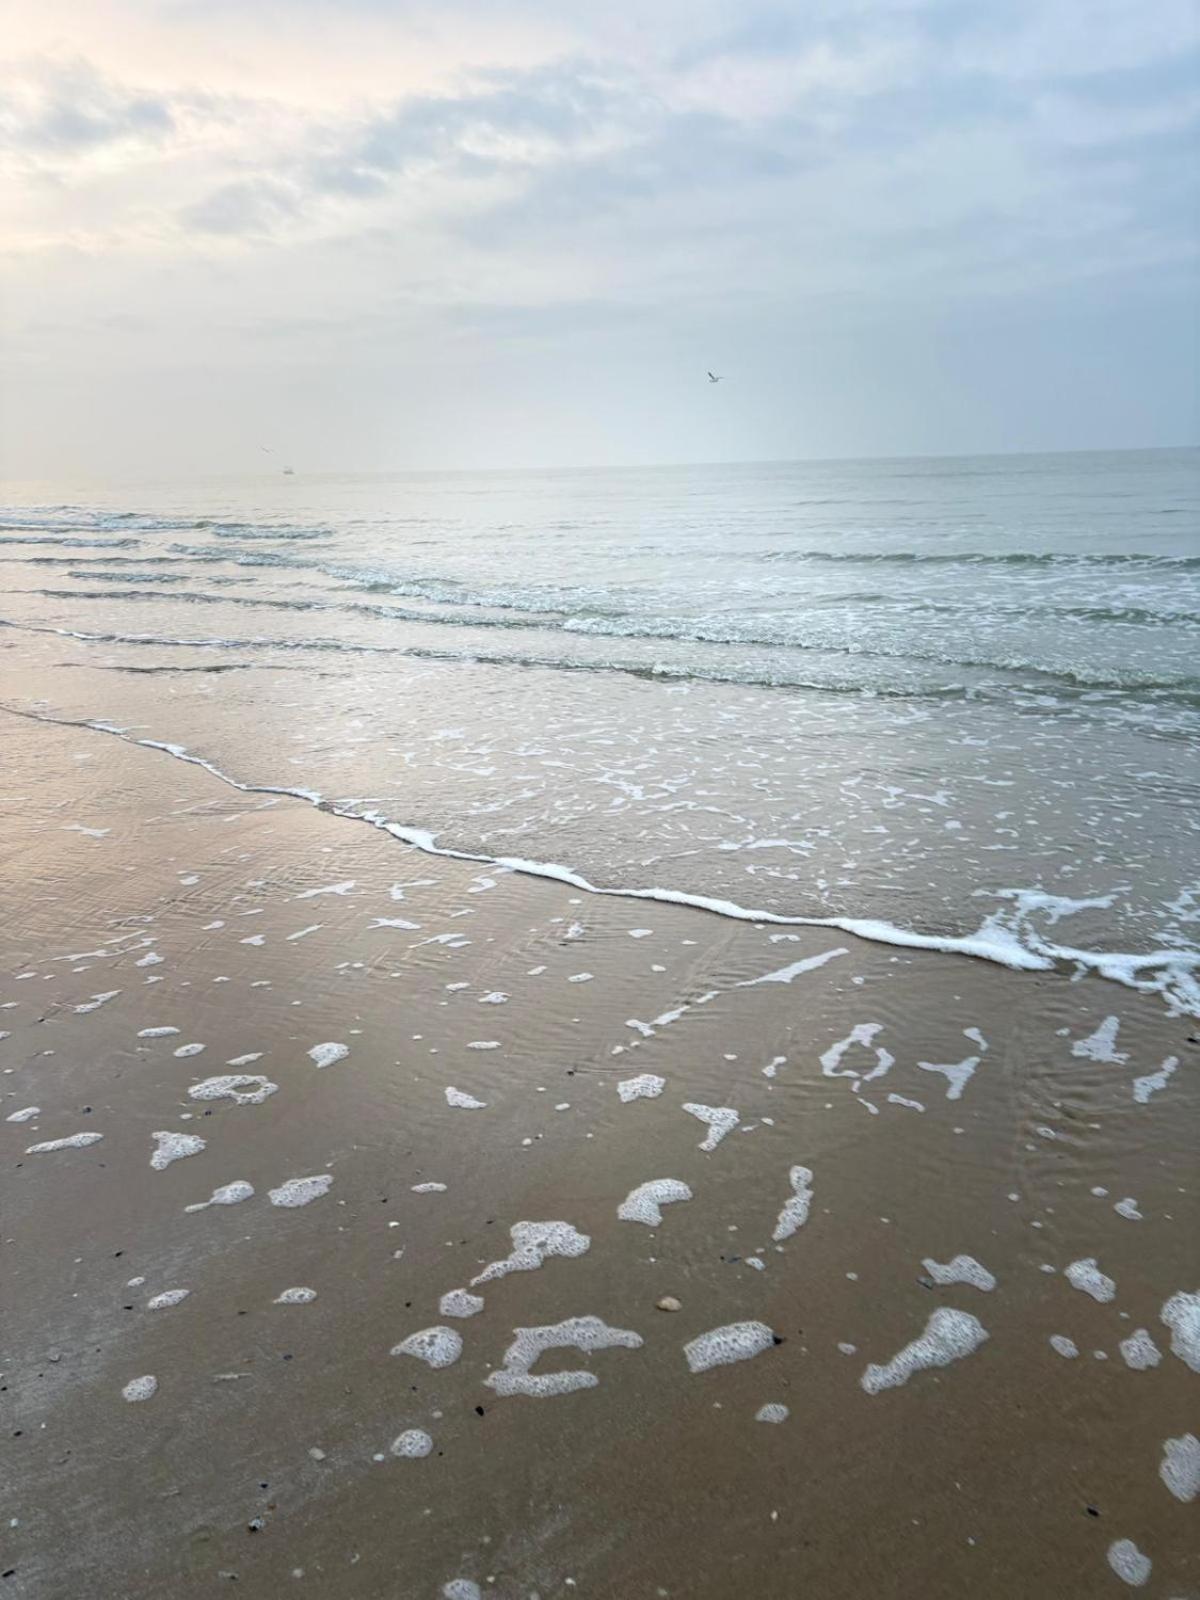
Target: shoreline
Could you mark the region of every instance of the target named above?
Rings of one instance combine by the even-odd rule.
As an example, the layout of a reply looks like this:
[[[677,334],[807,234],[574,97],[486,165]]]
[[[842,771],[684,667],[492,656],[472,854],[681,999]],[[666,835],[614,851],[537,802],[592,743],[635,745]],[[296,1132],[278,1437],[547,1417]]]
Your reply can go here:
[[[517,857],[495,856],[437,844],[438,835],[425,828],[399,823],[379,813],[348,810],[310,789],[240,781],[185,746],[152,739],[132,738],[124,729],[101,720],[59,718],[0,703],[0,712],[51,725],[81,728],[107,735],[199,768],[235,791],[294,798],[343,819],[365,823],[433,857],[487,866],[576,888],[592,896],[683,906],[739,922],[780,927],[806,927],[840,931],[866,941],[903,948],[980,959],[1014,971],[1048,972],[1071,966],[1142,993],[1161,994],[1170,1015],[1200,1016],[1200,952],[1168,949],[1138,953],[1082,949],[1050,943],[1033,933],[1031,948],[1021,944],[1018,931],[1000,924],[997,912],[971,935],[932,935],[871,918],[794,916],[741,906],[733,901],[665,888],[611,887],[595,884],[567,866]],[[1021,924],[1023,905],[1059,901],[1039,889],[1004,889],[992,893],[1016,900],[1017,930],[1028,932]],[[1162,983],[1138,981],[1144,971],[1163,971]],[[1102,903],[1062,901],[1066,906]]]

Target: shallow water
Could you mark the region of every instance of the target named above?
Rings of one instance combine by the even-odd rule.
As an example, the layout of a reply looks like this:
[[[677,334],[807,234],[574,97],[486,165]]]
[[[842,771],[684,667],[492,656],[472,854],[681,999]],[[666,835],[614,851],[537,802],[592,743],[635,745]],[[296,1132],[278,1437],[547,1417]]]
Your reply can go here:
[[[1162,990],[1174,1005],[1196,1004],[1200,697],[1200,453],[1160,451],[1087,455],[474,475],[288,478],[13,491],[0,517],[5,702],[52,716],[107,722],[204,757],[237,782],[299,789],[434,837],[446,849],[562,867],[603,888],[666,891],[784,917],[838,918],[887,938],[964,941],[996,959],[1032,966],[1081,957],[1108,976]]]

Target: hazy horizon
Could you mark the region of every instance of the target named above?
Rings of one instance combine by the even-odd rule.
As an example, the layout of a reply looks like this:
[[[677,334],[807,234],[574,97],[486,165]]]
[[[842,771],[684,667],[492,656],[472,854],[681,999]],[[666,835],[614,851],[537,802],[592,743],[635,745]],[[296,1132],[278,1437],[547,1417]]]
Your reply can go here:
[[[479,465],[462,467],[404,466],[355,469],[332,466],[312,470],[301,464],[291,468],[291,476],[305,480],[368,479],[514,475],[519,476],[693,471],[703,469],[801,468],[860,464],[864,466],[929,462],[957,463],[1103,455],[1200,454],[1200,444],[1132,446],[1046,450],[979,451],[942,453],[928,452],[888,455],[853,455],[711,459],[703,461],[621,461],[587,463]],[[10,489],[45,487],[49,484],[135,488],[141,486],[165,487],[177,483],[233,483],[261,477],[273,480],[282,468],[267,463],[260,468],[226,472],[201,470],[168,474],[126,472],[111,476],[99,471],[88,474],[57,473],[52,477],[4,478]]]
[[[650,12],[520,0],[497,11],[473,1],[259,0],[198,6],[179,0],[47,0],[10,24],[0,67],[0,162],[6,177],[0,267],[0,471],[17,480],[259,471],[265,444],[300,472],[455,471],[949,456],[1190,447],[1200,433],[1195,157],[1200,29],[1188,0],[1162,0],[1151,16],[1130,0],[1010,0],[982,14],[947,0],[833,0],[811,7],[664,0]]]

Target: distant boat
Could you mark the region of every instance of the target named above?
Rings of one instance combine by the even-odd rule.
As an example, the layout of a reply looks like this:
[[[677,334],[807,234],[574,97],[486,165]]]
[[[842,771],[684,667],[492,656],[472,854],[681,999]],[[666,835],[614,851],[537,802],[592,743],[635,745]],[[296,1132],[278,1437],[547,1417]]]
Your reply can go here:
[[[283,475],[294,475],[294,470],[291,466],[286,466],[282,468]]]

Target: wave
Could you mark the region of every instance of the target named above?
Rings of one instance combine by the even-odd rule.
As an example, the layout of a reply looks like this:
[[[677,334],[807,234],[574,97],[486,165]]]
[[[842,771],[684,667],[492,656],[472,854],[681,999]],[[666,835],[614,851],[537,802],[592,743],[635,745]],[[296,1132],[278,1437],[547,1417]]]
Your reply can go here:
[[[863,564],[1000,566],[1019,567],[1109,567],[1179,570],[1200,570],[1200,557],[1128,552],[1073,553],[1061,552],[1004,552],[826,551],[810,550],[784,550],[764,552],[754,558],[762,562],[853,563]]]
[[[60,718],[0,703],[0,709],[25,719],[53,725],[86,728],[200,768],[219,781],[241,792],[296,798],[331,815],[371,826],[426,854],[498,868],[521,875],[549,879],[595,896],[681,905],[740,922],[837,930],[870,942],[981,959],[1020,972],[1073,969],[1077,976],[1086,971],[1142,992],[1160,994],[1174,1013],[1200,1014],[1200,952],[1182,948],[1136,953],[1085,950],[1049,941],[1032,926],[1032,914],[1050,907],[1052,925],[1075,909],[1104,902],[1064,900],[1038,888],[996,890],[995,897],[1009,902],[1009,908],[995,911],[971,934],[931,934],[872,918],[788,915],[746,906],[719,897],[668,888],[596,883],[565,864],[520,857],[497,856],[440,843],[440,835],[426,828],[398,822],[379,812],[353,810],[304,787],[242,781],[178,743],[135,737],[111,723],[92,719]]]
[[[134,548],[141,542],[134,537],[105,537],[87,538],[41,534],[7,534],[0,534],[0,545],[49,545],[79,548]]]
[[[0,627],[88,643],[173,649],[262,651],[331,656],[345,655],[587,674],[607,674],[672,685],[696,684],[849,697],[856,700],[932,704],[966,703],[1004,706],[1015,713],[1043,717],[1061,707],[1074,717],[1109,723],[1114,715],[1154,737],[1194,739],[1200,696],[1162,691],[1131,704],[1126,692],[1058,689],[1055,701],[1048,701],[1045,684],[981,680],[977,682],[902,683],[894,679],[876,685],[804,667],[774,671],[742,663],[724,667],[710,663],[631,660],[627,658],[582,659],[515,650],[501,653],[472,648],[460,650],[417,645],[372,644],[326,638],[290,639],[260,635],[181,637],[143,633],[89,631],[26,623],[0,617]]]
[[[741,626],[690,619],[641,617],[626,614],[581,617],[553,611],[523,612],[519,616],[445,615],[426,611],[312,599],[278,599],[248,595],[210,594],[196,590],[172,590],[167,598],[187,604],[240,606],[288,612],[344,612],[385,620],[485,630],[558,631],[575,636],[816,654],[868,661],[917,664],[921,668],[967,669],[1033,679],[1027,686],[1085,691],[1098,690],[1166,691],[1200,701],[1200,678],[1185,672],[1166,674],[1129,668],[1117,672],[1048,664],[1020,655],[990,655],[981,649],[967,652],[919,647],[909,639],[889,648],[877,639],[865,645],[841,640],[764,634],[757,618],[757,631]],[[160,601],[165,597],[158,590],[118,589],[99,591],[41,588],[28,592],[60,600]]]
[[[103,531],[179,532],[201,531],[223,538],[274,538],[307,540],[332,537],[334,530],[323,524],[253,522],[204,517],[163,515],[133,511],[114,512],[68,505],[21,508],[11,506],[0,511],[0,530],[33,529],[56,533],[74,533],[94,530]]]

